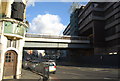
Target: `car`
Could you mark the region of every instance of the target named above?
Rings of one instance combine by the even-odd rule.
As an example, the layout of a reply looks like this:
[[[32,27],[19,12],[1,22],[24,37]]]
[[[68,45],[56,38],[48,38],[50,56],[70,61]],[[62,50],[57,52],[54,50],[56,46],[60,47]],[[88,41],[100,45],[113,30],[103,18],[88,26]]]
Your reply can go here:
[[[55,74],[56,72],[56,65],[55,60],[50,60],[48,61],[49,63],[49,72]]]
[[[30,62],[28,61],[23,61],[22,64],[22,68],[25,69],[29,69]]]
[[[49,79],[49,65],[44,63],[45,60],[31,60],[27,61],[23,61],[23,67],[26,69],[32,70],[31,71],[41,75],[44,79]]]
[[[39,64],[39,61],[35,60],[34,60],[30,61],[30,62],[29,66],[28,66],[31,71],[35,71],[35,67]],[[41,68],[41,67],[40,66],[40,68]]]
[[[43,63],[50,65],[49,66],[49,73],[51,73],[55,74],[56,72],[56,65],[55,60],[49,60]]]
[[[49,72],[55,74],[56,72],[56,64],[52,62],[50,62],[49,65]]]

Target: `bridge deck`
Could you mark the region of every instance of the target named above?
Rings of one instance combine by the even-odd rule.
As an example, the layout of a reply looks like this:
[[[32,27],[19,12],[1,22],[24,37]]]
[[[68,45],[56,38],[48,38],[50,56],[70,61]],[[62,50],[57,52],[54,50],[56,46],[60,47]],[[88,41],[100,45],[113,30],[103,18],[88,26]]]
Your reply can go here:
[[[28,47],[35,48],[88,48],[90,47],[89,43],[91,42],[87,39],[89,38],[84,37],[72,36],[74,37],[68,36],[62,36],[48,35],[42,35],[30,34],[26,34],[25,43],[24,49],[25,48],[30,48]]]

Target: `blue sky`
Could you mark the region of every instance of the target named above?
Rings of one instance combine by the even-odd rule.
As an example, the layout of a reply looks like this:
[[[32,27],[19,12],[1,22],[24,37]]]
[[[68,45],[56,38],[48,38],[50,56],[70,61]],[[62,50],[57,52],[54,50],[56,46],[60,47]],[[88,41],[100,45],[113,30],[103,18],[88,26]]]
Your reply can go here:
[[[69,19],[70,15],[69,9],[72,3],[70,2],[37,2],[36,1],[35,6],[31,7],[33,6],[27,8],[27,20],[31,22],[34,17],[35,17],[39,14],[43,15],[47,13],[55,15],[59,15],[61,19],[61,22],[65,25],[69,23]]]
[[[51,32],[47,33],[48,35],[49,33],[54,34],[56,32],[56,34],[62,33],[62,31],[64,30],[67,25],[69,24],[70,21],[70,11],[69,10],[72,3],[72,2],[36,2],[34,3],[34,6],[29,6],[27,7],[27,19],[30,22],[31,25],[30,25],[31,27],[30,27],[30,30],[29,33],[41,33],[41,34],[45,34],[42,32],[42,29],[43,29],[43,31],[46,31],[47,32],[48,30],[46,31],[47,28],[48,28],[49,26],[46,26],[47,22],[49,23],[52,23],[50,27],[51,27],[51,29],[49,28],[49,30],[51,30]],[[48,17],[48,19],[49,21],[46,21],[46,23],[43,22],[43,23],[41,21],[44,21],[45,19],[44,18]],[[55,27],[57,31],[52,31],[52,30],[55,30]],[[38,31],[38,29],[40,30],[40,28],[41,28],[41,31]],[[52,21],[54,21],[54,22],[51,22],[51,20],[50,19],[52,19]],[[86,4],[85,2],[81,4]],[[44,29],[45,27],[44,26],[46,26],[46,29]],[[37,25],[35,23],[37,23]],[[41,28],[41,26],[43,27]],[[54,26],[54,25],[56,25]],[[57,16],[57,17],[56,17]],[[56,21],[55,20],[56,20]],[[58,25],[58,26],[57,26]],[[32,29],[33,28],[33,29]],[[34,30],[34,31],[33,31]]]

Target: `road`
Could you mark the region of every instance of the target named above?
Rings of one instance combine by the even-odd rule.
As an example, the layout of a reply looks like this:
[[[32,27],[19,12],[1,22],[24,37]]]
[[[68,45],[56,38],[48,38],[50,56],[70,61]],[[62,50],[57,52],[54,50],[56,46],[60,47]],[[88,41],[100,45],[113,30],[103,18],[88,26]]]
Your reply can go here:
[[[92,68],[78,67],[63,66],[59,66],[58,65],[56,74],[50,74],[51,79],[118,79],[118,69],[114,69],[106,68],[102,69],[104,68]]]
[[[101,81],[109,81],[107,80],[114,81],[118,81],[118,69],[102,68],[92,68],[80,67],[64,66],[57,66],[57,70],[56,74],[50,74],[50,81],[72,81],[70,80],[75,81],[92,81],[89,79],[94,79],[94,80],[95,81],[96,78],[97,79],[101,79],[99,80]],[[39,75],[28,70],[22,70],[22,75],[21,80],[18,81],[27,81],[25,80],[34,81],[38,81],[38,79],[40,79],[40,75]],[[39,80],[39,81],[43,81],[44,80]],[[96,81],[100,81],[98,80],[96,80]],[[17,81],[16,79],[15,81]]]

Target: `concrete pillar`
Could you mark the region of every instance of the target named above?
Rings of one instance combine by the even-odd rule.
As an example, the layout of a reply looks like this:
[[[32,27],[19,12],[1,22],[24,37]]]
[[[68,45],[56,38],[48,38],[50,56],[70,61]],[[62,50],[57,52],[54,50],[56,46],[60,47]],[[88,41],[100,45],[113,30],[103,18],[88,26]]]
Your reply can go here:
[[[20,39],[22,40],[18,40],[18,44],[17,49],[19,49],[18,54],[18,58],[17,69],[17,73],[15,74],[17,74],[16,78],[19,79],[20,79],[21,75],[22,63],[22,55],[24,43],[24,39]]]

